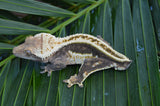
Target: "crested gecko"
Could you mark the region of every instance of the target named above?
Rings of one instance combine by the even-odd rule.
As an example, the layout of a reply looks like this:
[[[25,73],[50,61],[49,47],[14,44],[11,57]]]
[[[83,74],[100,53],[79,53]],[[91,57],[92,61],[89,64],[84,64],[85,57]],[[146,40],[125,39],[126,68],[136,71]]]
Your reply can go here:
[[[33,36],[31,36],[27,37],[24,43],[18,46],[13,49],[13,54],[18,57],[31,60],[43,62],[48,64],[44,67],[44,71],[40,72],[43,73],[48,72],[48,76],[50,76],[51,72],[54,71],[60,70],[64,68],[68,65],[79,64],[81,64],[78,75],[76,74],[70,77],[69,79],[63,80],[63,82],[68,83],[68,87],[70,87],[75,84],[79,84],[79,87],[83,87],[83,83],[86,78],[91,74],[97,71],[103,70],[106,69],[113,68],[116,70],[126,70],[130,65],[132,61],[124,55],[118,52],[111,47],[108,42],[104,40],[99,36],[95,37],[91,35],[87,34],[76,34],[68,36],[62,38],[53,36],[53,35],[46,33],[40,33]]]

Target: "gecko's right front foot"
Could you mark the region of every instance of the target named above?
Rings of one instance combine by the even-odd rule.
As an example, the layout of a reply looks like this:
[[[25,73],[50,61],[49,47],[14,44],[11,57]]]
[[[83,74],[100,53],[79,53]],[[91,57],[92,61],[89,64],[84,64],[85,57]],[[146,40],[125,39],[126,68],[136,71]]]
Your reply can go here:
[[[48,76],[50,76],[52,71],[53,70],[49,70],[46,66],[43,66],[40,68],[45,70],[40,72],[42,74],[48,72]]]

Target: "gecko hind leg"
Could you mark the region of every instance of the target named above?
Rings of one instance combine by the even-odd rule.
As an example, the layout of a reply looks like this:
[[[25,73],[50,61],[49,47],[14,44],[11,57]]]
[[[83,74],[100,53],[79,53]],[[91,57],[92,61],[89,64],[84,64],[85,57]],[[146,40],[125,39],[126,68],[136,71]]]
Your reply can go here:
[[[77,84],[80,86],[78,87],[83,87],[83,81],[91,74],[97,71],[100,71],[101,70],[110,68],[115,67],[115,64],[111,61],[105,59],[99,58],[88,58],[90,59],[85,59],[84,63],[82,64],[79,70],[78,76],[77,74],[76,74],[70,77],[69,79],[64,80],[62,81],[69,84],[66,86],[70,87],[75,84]]]
[[[69,89],[72,85],[77,84],[80,86],[78,87],[83,87],[83,84],[78,81],[78,77],[76,73],[75,75],[72,76],[68,79],[62,81],[69,84],[67,86]]]

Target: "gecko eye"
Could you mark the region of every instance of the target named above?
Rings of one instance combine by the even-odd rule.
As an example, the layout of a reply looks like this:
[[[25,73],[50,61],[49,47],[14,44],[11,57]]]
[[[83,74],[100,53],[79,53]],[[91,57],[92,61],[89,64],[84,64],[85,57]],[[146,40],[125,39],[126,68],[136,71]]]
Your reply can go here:
[[[25,52],[27,55],[31,55],[31,51],[29,50],[25,50]]]

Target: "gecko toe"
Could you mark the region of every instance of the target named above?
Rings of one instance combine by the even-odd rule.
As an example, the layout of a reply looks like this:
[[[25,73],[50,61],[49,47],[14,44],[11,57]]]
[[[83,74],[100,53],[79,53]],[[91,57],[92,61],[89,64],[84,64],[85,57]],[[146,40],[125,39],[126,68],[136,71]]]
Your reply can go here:
[[[71,79],[66,79],[64,80],[63,81],[63,82],[68,84],[67,87],[69,88],[73,85],[70,80]]]
[[[44,69],[44,71],[39,72],[42,74],[48,72],[48,68],[47,70],[46,66],[40,66],[41,69]]]
[[[43,71],[39,72],[42,74],[48,72],[47,70],[45,70]]]
[[[65,83],[68,83],[68,79],[66,79],[62,81]]]
[[[83,86],[83,84],[82,83],[77,84],[80,85],[78,86],[82,88]]]
[[[69,88],[74,84],[68,84],[67,87]]]
[[[45,70],[40,72],[42,74],[48,72],[48,76],[47,74],[48,78],[50,76],[52,71],[50,71],[46,69]]]
[[[53,71],[48,71],[48,72],[47,76],[50,77],[51,76],[51,72]]]

